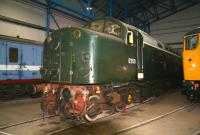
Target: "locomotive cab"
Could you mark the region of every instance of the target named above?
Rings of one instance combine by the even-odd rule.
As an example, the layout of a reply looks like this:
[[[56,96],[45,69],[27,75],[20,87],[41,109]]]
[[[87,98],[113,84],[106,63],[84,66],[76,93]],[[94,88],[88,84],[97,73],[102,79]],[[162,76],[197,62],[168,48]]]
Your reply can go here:
[[[200,51],[200,41],[199,43],[200,37],[200,28],[197,28],[197,29],[190,31],[184,35],[184,39],[183,54],[183,61],[184,79],[184,84],[185,88],[186,88],[184,92],[187,96],[188,99],[193,99],[199,97],[199,93],[200,89],[199,90],[200,78],[200,69],[199,71],[200,65],[200,59],[199,55]]]
[[[185,80],[200,80],[200,69],[199,71],[200,64],[200,60],[199,53],[200,49],[199,44],[199,34],[192,34],[190,35],[185,35],[184,40],[184,45],[183,58],[184,62],[183,60],[184,70],[184,76]]]

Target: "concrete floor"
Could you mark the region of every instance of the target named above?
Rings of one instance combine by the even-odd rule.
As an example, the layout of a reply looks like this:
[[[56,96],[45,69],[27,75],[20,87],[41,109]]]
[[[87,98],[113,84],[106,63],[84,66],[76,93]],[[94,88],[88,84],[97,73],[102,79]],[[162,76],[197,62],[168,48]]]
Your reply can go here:
[[[99,120],[95,122],[83,125],[64,131],[56,133],[54,134],[57,135],[109,135],[114,133],[119,130],[139,123],[156,117],[160,115],[164,114],[187,104],[185,97],[175,90],[174,91],[166,94],[148,103],[135,107],[131,109],[126,112],[114,115],[110,117]],[[124,135],[191,135],[200,130],[200,116],[199,118],[200,110],[200,104],[197,103],[188,108],[170,115],[164,118],[160,119],[139,127],[138,127],[119,134]],[[42,117],[42,114],[40,110],[39,100],[37,99],[32,101],[28,102],[5,104],[0,104],[0,127],[10,124],[40,117]],[[0,131],[15,135],[42,135],[50,133],[57,130],[71,126],[65,122],[58,122],[58,118],[54,118],[36,121],[31,123],[8,128]]]
[[[43,114],[40,108],[40,100],[39,98],[37,99],[26,99],[21,101],[21,100],[14,102],[4,103],[0,103],[0,128],[0,135],[6,133],[13,135],[44,135],[48,133],[58,129],[63,128],[66,126],[68,126],[68,124],[64,122],[60,122],[60,119],[57,117],[43,119],[36,121],[28,123],[17,125],[19,126],[14,126],[1,130],[2,128],[9,125],[18,123],[34,119],[41,118],[43,117]],[[1,132],[5,132],[3,133],[1,133]]]

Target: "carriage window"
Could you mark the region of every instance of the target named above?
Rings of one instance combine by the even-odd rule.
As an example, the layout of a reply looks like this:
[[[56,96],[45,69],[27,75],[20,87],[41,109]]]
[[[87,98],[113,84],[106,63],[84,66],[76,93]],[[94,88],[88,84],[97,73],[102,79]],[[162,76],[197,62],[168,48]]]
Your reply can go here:
[[[89,29],[99,32],[103,32],[104,24],[105,21],[103,20],[96,20],[98,21],[94,21],[85,26],[85,28],[89,28]]]
[[[198,42],[199,38],[198,40],[198,35],[193,35],[195,36],[190,36],[186,37],[186,47],[185,45],[186,50],[191,50],[196,48],[198,44]]]
[[[121,29],[120,25],[117,24],[112,21],[107,21],[105,27],[104,32],[110,35],[115,35],[113,36],[120,37],[121,35],[120,36],[121,33]]]
[[[9,62],[13,62],[14,63],[18,62],[18,48],[9,48]]]

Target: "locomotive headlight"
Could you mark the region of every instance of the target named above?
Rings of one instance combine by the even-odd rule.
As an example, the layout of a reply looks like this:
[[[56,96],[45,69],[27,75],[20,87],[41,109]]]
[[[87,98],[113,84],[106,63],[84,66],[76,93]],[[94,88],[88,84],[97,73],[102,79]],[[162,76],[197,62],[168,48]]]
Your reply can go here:
[[[129,94],[127,98],[128,103],[130,104],[132,100],[132,96]]]
[[[196,64],[193,63],[192,66],[194,69],[196,66]]]
[[[52,37],[49,35],[47,38],[47,43],[50,43],[52,41]]]
[[[96,94],[99,94],[101,90],[100,86],[97,85],[96,87],[95,85],[93,89]]]
[[[80,30],[76,30],[73,32],[73,36],[76,38],[80,38],[81,36],[81,34]]]
[[[50,90],[48,86],[45,86],[44,89],[43,93],[48,93]]]

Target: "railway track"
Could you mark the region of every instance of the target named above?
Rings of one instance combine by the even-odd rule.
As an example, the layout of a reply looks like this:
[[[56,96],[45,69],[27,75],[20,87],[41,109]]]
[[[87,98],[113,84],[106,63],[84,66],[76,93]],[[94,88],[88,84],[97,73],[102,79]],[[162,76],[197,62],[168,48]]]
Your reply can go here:
[[[138,128],[144,126],[153,122],[164,118],[168,116],[183,110],[188,108],[192,106],[194,104],[187,104],[183,106],[182,106],[164,114],[157,116],[148,120],[144,121],[141,122],[119,130],[113,133],[112,134],[112,135],[116,135],[122,133]],[[0,134],[7,135],[11,135],[11,134],[4,132],[4,130],[12,127],[15,127],[29,123],[30,123],[46,119],[53,117],[56,117],[52,115],[48,115],[50,116],[41,117],[25,121],[20,122],[7,125],[0,127]],[[78,125],[71,125],[65,128],[60,129],[49,133],[46,135],[52,135],[63,131],[70,130],[70,129],[78,127],[81,124],[76,124]],[[149,98],[149,99],[143,102],[144,103],[139,103],[131,105],[127,108],[130,109],[135,107],[149,102],[155,99],[153,98]],[[109,118],[120,115],[122,113],[115,113],[108,115],[108,114],[101,117],[98,120]],[[200,131],[198,131],[193,134],[194,135],[196,135],[200,133]],[[88,122],[84,123],[82,124],[87,124]]]
[[[11,124],[4,126],[0,127],[0,130],[5,130],[5,129],[13,127],[18,126],[29,123],[37,121],[46,119],[47,118],[56,117],[53,115],[48,115],[50,116],[46,116],[33,119],[20,122]]]
[[[130,127],[123,128],[111,134],[112,135],[116,135],[127,132],[128,131],[144,126],[148,124],[150,124],[155,121],[165,118],[175,113],[179,112],[188,108],[194,105],[193,103],[189,103],[189,104],[184,105],[173,110],[158,116],[152,118],[138,123],[133,125],[128,126]],[[60,132],[68,130],[74,128],[76,128],[78,125],[74,126],[72,126],[64,128],[63,128],[59,130],[54,131],[46,135],[53,135]],[[97,119],[99,120],[120,115],[120,113],[117,113],[104,117]],[[143,104],[140,104],[142,103],[138,104],[137,104],[130,107],[128,108],[130,109]],[[193,134],[193,135],[197,135],[200,134],[200,131],[198,131]],[[143,103],[146,103],[150,101],[152,101],[152,99],[146,101]],[[85,124],[87,124],[86,122]]]
[[[26,98],[28,97],[14,100],[9,100],[5,101],[7,100],[1,101],[0,99],[0,105],[8,105],[18,103],[16,104],[25,103],[29,103],[38,102],[42,99],[40,98],[28,98],[30,97]]]
[[[117,135],[131,130],[144,126],[153,122],[164,118],[169,116],[170,115],[171,115],[178,112],[186,109],[192,106],[193,105],[195,104],[191,103],[189,104],[185,104],[187,105],[182,106],[171,111],[166,113],[150,119],[148,120],[143,121],[139,123],[132,125],[128,126],[130,127],[123,128],[113,133],[112,135]],[[198,132],[199,134],[200,132],[200,131]],[[195,135],[197,135],[196,133]]]
[[[199,130],[193,133],[192,135],[200,135],[200,128]]]
[[[45,116],[32,119],[28,120],[15,123],[9,124],[10,125],[1,126],[0,129],[0,134],[7,135],[12,135],[3,131],[3,130],[13,127],[15,127],[30,123],[42,120],[49,118],[56,117],[53,115],[47,115],[49,116]],[[16,100],[4,102],[0,102],[0,105],[6,105],[4,104],[8,105],[16,103],[22,103],[26,102],[28,103],[34,101],[40,101],[37,99],[29,99],[31,100],[23,99],[19,99],[21,100]],[[79,124],[78,125],[74,125],[58,130],[55,131],[48,134],[49,135],[51,135],[55,133],[60,132],[64,130],[65,130],[77,127]],[[99,119],[106,118],[106,117],[118,115],[120,113],[114,113],[116,114],[108,115],[109,114],[101,116],[100,115]],[[135,104],[129,107],[130,108],[140,105],[141,104]],[[152,100],[152,98],[149,98],[149,99],[143,102],[144,103],[148,102]],[[89,123],[87,122],[85,123],[81,123],[84,124]]]
[[[4,132],[0,130],[0,135],[12,135],[12,134]]]
[[[63,131],[78,127],[80,124],[72,126],[71,126],[57,130],[47,134],[48,135],[52,135]],[[140,103],[129,105],[127,109],[130,109],[143,104],[146,103],[147,103],[153,100],[155,98],[152,97],[146,100],[142,103]],[[114,113],[110,115],[106,114],[101,116],[97,119],[97,121],[103,119],[116,116],[121,114],[119,113],[121,112],[117,113]],[[90,122],[84,122],[86,123],[82,123],[82,124],[86,124]]]
[[[3,131],[6,129],[19,126],[24,125],[30,123],[36,122],[42,120],[43,120],[54,117],[56,116],[52,115],[47,115],[49,116],[40,117],[28,120],[15,123],[3,126],[0,127],[0,135],[13,135],[11,134]]]

